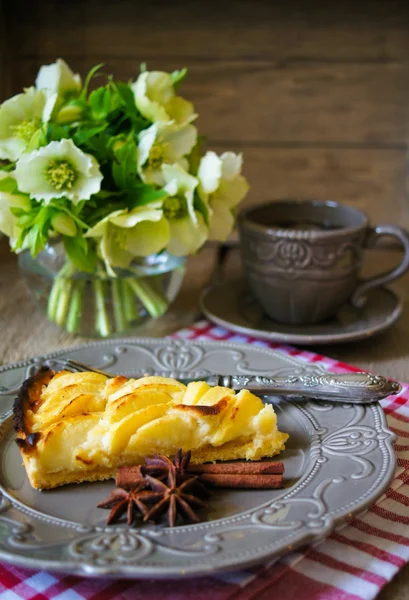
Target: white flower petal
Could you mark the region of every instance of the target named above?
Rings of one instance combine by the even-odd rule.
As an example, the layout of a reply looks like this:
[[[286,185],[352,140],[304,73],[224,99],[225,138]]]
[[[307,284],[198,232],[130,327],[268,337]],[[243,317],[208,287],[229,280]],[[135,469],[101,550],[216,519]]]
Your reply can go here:
[[[55,93],[49,96],[45,104],[42,115],[42,119],[43,123],[48,123],[56,106],[58,99],[58,95],[59,94]]]
[[[207,238],[208,233],[208,229],[204,222],[202,215],[200,213],[196,213],[197,225],[193,225],[191,220],[188,216],[182,219],[174,219],[169,222],[171,239],[166,249],[172,254],[176,256],[184,256],[194,252],[203,245]]]
[[[222,167],[222,178],[228,180],[232,180],[240,174],[242,166],[242,154],[236,154],[232,152],[226,152],[221,155]]]
[[[161,220],[163,215],[161,210],[154,209],[145,207],[137,207],[131,211],[110,219],[112,223],[120,227],[127,228],[132,228],[137,224],[143,221],[150,221],[157,222]]]
[[[125,208],[120,210],[114,211],[98,222],[95,226],[91,228],[85,233],[85,237],[99,237],[103,236],[108,226],[109,221],[114,218],[118,216],[127,212]]]
[[[27,210],[30,208],[30,203],[27,197],[23,195],[0,192],[0,232],[12,239],[17,238],[20,232],[20,229],[17,224],[17,219],[10,210],[12,207]]]
[[[229,209],[237,206],[246,195],[249,189],[249,186],[246,179],[241,174],[232,180],[222,180],[220,187],[214,195],[214,198],[223,202]]]
[[[210,214],[210,226],[209,239],[216,241],[225,241],[233,229],[234,223],[234,218],[230,209],[221,202],[214,202]]]
[[[165,181],[167,184],[173,180],[177,181],[178,192],[183,193],[187,191],[193,191],[197,187],[198,181],[195,177],[186,172],[180,165],[176,164],[171,165],[163,164],[162,167],[162,171],[164,175]]]
[[[202,158],[199,165],[198,173],[198,177],[201,185],[201,189],[207,194],[213,193],[219,186],[222,175],[222,162],[219,156],[214,151],[208,151]]]
[[[16,138],[10,138],[6,140],[0,140],[0,159],[16,161],[19,157],[24,151],[26,147],[26,142],[20,139]]]
[[[181,128],[168,127],[160,132],[163,137],[165,142],[167,145],[166,158],[169,163],[177,162],[178,159],[189,154],[196,143],[197,139],[197,128],[192,125],[188,125]]]
[[[55,63],[48,65],[43,65],[40,69],[37,76],[35,84],[37,89],[47,89],[60,95],[72,92],[79,92],[81,88],[81,79],[78,74],[74,74],[70,68],[64,60],[58,59]]]
[[[158,135],[158,126],[155,122],[153,125],[146,129],[140,132],[138,139],[138,164],[140,167],[145,164],[149,157],[150,152],[155,141]]]
[[[157,72],[146,72],[140,74],[137,80],[131,86],[134,93],[135,103],[138,109],[143,116],[152,122],[159,121],[169,121],[169,117],[161,101],[163,97],[168,98],[169,93],[165,92],[168,82],[166,75],[170,78],[169,74]],[[158,90],[155,90],[155,83],[158,86]]]
[[[194,112],[193,104],[178,96],[176,97],[170,74],[165,72],[155,71],[141,73],[135,82],[131,85],[134,95],[136,106],[143,116],[152,122],[162,122],[166,123],[172,121],[180,125],[189,123],[198,116]]]
[[[180,125],[189,123],[195,119],[199,116],[194,111],[194,105],[190,102],[179,96],[174,96],[165,106],[165,107],[170,119],[174,121]]]
[[[108,224],[106,233],[102,238],[100,244],[100,253],[107,267],[108,272],[112,273],[112,269],[109,267],[119,267],[126,268],[130,263],[133,257],[132,254],[122,247],[118,242],[116,234],[117,229],[114,225]]]
[[[173,179],[166,184],[163,189],[166,191],[169,196],[175,196],[178,192],[178,183],[176,179]]]
[[[134,256],[147,256],[159,252],[165,248],[169,241],[170,235],[170,231],[168,221],[162,216],[158,221],[146,220],[137,224],[131,229],[125,230],[127,231],[125,248]]]
[[[75,145],[71,139],[64,139],[59,141],[55,141],[30,153],[22,155],[16,164],[15,175],[20,190],[29,194],[33,198],[47,202],[54,198],[66,197],[75,204],[82,200],[88,200],[91,196],[99,191],[103,177],[99,169],[98,161],[91,155],[85,154]],[[51,184],[46,175],[48,167],[52,161],[67,161],[72,167],[76,173],[76,179],[71,188],[63,188],[59,190]]]
[[[148,97],[153,101],[163,105],[170,101],[174,96],[174,90],[170,74],[162,71],[153,71],[147,72],[146,83],[146,89]]]
[[[141,173],[141,177],[144,182],[155,185],[159,187],[163,187],[165,183],[164,177],[161,169],[153,169],[147,168]]]
[[[33,128],[33,133],[36,128],[40,126],[43,114],[46,98],[44,93],[32,87],[27,89],[24,93],[18,94],[7,100],[0,107],[0,158],[13,161],[17,160],[25,149],[29,141],[19,136],[17,130],[20,125],[25,124],[30,124]]]

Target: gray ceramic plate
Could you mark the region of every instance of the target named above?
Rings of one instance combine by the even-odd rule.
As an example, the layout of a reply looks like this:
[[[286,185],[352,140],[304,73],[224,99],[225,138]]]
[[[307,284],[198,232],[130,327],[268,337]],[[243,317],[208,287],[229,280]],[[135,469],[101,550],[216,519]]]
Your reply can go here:
[[[378,404],[366,406],[303,402],[293,403],[270,397],[266,401],[273,402],[277,411],[280,428],[290,434],[288,445],[282,456],[285,466],[285,489],[272,491],[223,491],[213,495],[207,522],[170,528],[157,526],[129,529],[124,525],[105,527],[106,512],[94,506],[112,490],[113,482],[94,483],[69,486],[46,492],[34,491],[29,485],[14,438],[9,411],[15,394],[23,380],[43,364],[59,369],[64,363],[64,357],[69,357],[122,374],[163,373],[182,378],[199,378],[215,372],[264,374],[323,373],[320,368],[264,348],[232,344],[142,338],[101,342],[4,367],[0,371],[0,389],[3,413],[0,422],[0,458],[2,467],[0,477],[0,560],[31,568],[52,569],[91,576],[164,578],[199,575],[217,571],[235,569],[278,556],[303,544],[321,539],[345,519],[363,511],[384,491],[393,476],[395,461],[392,445],[394,437],[387,427],[383,412]]]
[[[243,280],[229,281],[205,290],[201,298],[201,310],[212,321],[224,327],[242,334],[279,342],[301,345],[314,344],[329,344],[349,342],[368,338],[380,333],[393,325],[402,313],[402,304],[395,294],[387,288],[379,288],[369,291],[368,300],[363,309],[358,309],[347,303],[342,307],[333,319],[315,325],[288,325],[276,323],[264,314],[262,309],[250,294]]]

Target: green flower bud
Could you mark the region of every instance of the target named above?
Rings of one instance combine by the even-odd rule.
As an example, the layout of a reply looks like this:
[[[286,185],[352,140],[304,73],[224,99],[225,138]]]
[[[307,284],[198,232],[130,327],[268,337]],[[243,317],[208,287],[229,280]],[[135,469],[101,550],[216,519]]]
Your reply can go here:
[[[82,116],[83,112],[83,107],[81,103],[75,100],[73,100],[63,107],[60,110],[57,115],[57,122],[62,125],[72,123],[80,120]]]
[[[113,141],[112,146],[112,151],[115,153],[119,151],[126,143],[126,139],[125,137],[123,138],[118,138]]]
[[[51,224],[55,232],[68,236],[73,237],[77,234],[77,227],[74,221],[70,216],[63,212],[59,212],[52,217]]]

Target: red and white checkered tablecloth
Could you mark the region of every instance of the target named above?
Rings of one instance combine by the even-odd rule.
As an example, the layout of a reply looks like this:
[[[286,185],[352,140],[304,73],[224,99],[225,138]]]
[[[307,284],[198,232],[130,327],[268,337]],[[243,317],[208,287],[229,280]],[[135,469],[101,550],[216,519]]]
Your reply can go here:
[[[287,555],[278,562],[262,565],[243,571],[187,580],[172,581],[87,579],[76,576],[41,571],[35,572],[0,563],[0,600],[205,600],[270,600],[273,596],[282,600],[354,600],[375,598],[379,591],[409,559],[409,384],[403,383],[401,393],[382,402],[390,428],[399,436],[395,445],[398,462],[394,480],[385,494],[361,518],[356,518],[341,530],[315,546]],[[353,367],[313,353],[236,334],[204,321],[177,333],[175,337],[193,340],[225,340],[269,347],[307,362],[320,364],[336,372],[358,370]]]

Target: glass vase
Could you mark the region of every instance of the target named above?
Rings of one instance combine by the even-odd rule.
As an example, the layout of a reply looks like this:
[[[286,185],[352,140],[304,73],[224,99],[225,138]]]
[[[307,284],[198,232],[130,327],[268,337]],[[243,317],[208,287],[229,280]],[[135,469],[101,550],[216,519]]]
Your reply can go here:
[[[101,262],[94,275],[76,270],[67,258],[63,245],[57,242],[49,245],[34,259],[27,250],[19,255],[20,270],[29,290],[35,297],[39,305],[49,319],[70,333],[88,337],[104,338],[116,336],[124,336],[136,331],[149,320],[162,316],[176,297],[182,284],[185,268],[185,258],[173,256],[165,252],[134,260],[127,269],[114,269],[115,277],[108,274]]]

